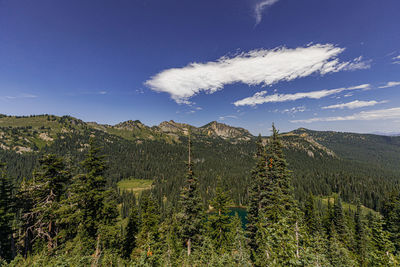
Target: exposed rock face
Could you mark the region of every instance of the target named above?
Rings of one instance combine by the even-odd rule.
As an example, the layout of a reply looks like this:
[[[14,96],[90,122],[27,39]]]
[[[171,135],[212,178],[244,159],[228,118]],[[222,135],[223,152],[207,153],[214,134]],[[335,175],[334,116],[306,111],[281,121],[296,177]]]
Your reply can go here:
[[[132,121],[134,120],[127,120],[129,121],[122,122],[118,124],[117,124],[113,127],[118,129],[133,130],[138,130],[146,128],[148,128],[147,126],[142,123],[138,120]]]
[[[224,139],[249,140],[252,138],[252,135],[246,130],[242,128],[238,128],[229,126],[225,124],[214,121],[205,125],[201,127],[195,127],[188,124],[174,122],[173,120],[162,122],[159,126],[155,127],[161,132],[169,134],[186,135],[188,134],[189,128],[193,135],[202,135],[212,137],[220,137]]]
[[[157,128],[162,132],[167,133],[171,133],[184,134],[184,135],[188,134],[189,128],[192,130],[194,130],[197,128],[193,126],[188,125],[190,124],[176,123],[175,121],[171,120],[169,121],[165,121],[159,124],[159,125]]]
[[[218,136],[225,139],[249,140],[253,137],[249,131],[243,128],[234,127],[221,123],[219,123],[215,121],[212,122],[200,128],[207,131],[207,135]]]

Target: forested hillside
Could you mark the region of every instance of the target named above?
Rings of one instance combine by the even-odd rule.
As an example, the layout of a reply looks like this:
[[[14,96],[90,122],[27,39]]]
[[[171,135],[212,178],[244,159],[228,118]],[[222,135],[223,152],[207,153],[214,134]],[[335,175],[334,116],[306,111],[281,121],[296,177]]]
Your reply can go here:
[[[38,158],[30,179],[17,179],[10,174],[17,169],[1,163],[0,169],[0,265],[9,266],[237,266],[398,266],[400,259],[400,192],[390,185],[395,180],[387,179],[382,196],[381,209],[373,211],[360,203],[360,191],[354,191],[348,196],[355,199],[352,203],[342,202],[346,187],[342,179],[349,177],[330,169],[333,181],[328,195],[307,193],[304,199],[298,194],[300,201],[295,198],[296,190],[307,188],[306,182],[319,182],[305,176],[297,179],[298,187],[293,189],[293,178],[297,173],[290,170],[284,151],[295,151],[293,158],[306,153],[307,157],[297,164],[308,164],[307,159],[322,161],[327,156],[338,167],[343,161],[337,153],[308,140],[308,144],[314,143],[314,157],[309,151],[301,152],[307,143],[293,145],[302,149],[291,150],[286,140],[273,128],[272,136],[267,139],[260,137],[254,139],[252,145],[243,143],[242,154],[251,153],[248,157],[250,168],[242,182],[246,188],[246,225],[236,214],[232,217],[229,207],[235,204],[233,187],[226,168],[217,165],[208,172],[200,165],[205,161],[191,153],[193,149],[198,155],[215,146],[223,150],[213,158],[222,157],[229,161],[228,147],[242,147],[220,140],[208,139],[202,151],[202,141],[188,133],[186,139],[179,139],[181,145],[167,143],[160,140],[140,143],[142,151],[147,148],[154,154],[166,151],[171,160],[165,164],[176,162],[180,179],[168,180],[161,171],[152,184],[147,180],[134,179],[121,181],[115,188],[115,178],[110,170],[112,154],[105,157],[104,152],[113,152],[106,144],[120,144],[119,153],[123,152],[126,141],[101,132],[83,128],[83,134],[54,139],[54,143],[37,154],[15,154],[31,162]],[[214,175],[214,181],[204,179],[199,173],[210,176],[214,172],[222,175]],[[57,143],[60,148],[57,152],[66,154],[62,156],[50,153]],[[355,180],[345,180],[351,188],[356,189]],[[364,192],[371,192],[372,184],[365,183]],[[308,191],[324,189],[317,184]],[[115,170],[124,162],[113,162]],[[174,153],[181,155],[180,160],[173,159]],[[312,166],[317,172],[320,165],[316,164]],[[147,171],[151,170],[155,164],[149,164]],[[84,143],[82,152],[78,145]],[[127,169],[137,167],[131,164]]]
[[[199,176],[200,190],[205,207],[213,196],[217,177],[221,177],[230,191],[235,205],[247,205],[249,180],[248,174],[254,164],[255,138],[247,130],[213,122],[201,127],[196,127],[171,121],[162,123],[158,126],[148,127],[138,121],[127,121],[114,126],[89,123],[68,116],[60,117],[49,115],[18,117],[2,115],[0,119],[0,160],[7,163],[10,175],[19,183],[24,178],[30,179],[39,158],[45,154],[52,153],[65,157],[70,164],[76,166],[87,151],[90,137],[94,137],[103,147],[109,167],[106,173],[107,184],[112,187],[120,180],[129,178],[154,180],[157,199],[162,207],[167,203],[176,203],[183,180],[188,131],[191,131],[195,169]],[[296,199],[303,201],[310,191],[316,195],[328,195],[339,192],[345,201],[352,202],[359,198],[364,205],[379,211],[385,193],[397,187],[400,174],[400,137],[394,137],[334,132],[321,132],[299,129],[292,132],[280,134],[290,168],[293,172],[293,181]],[[268,139],[263,137],[264,145]]]

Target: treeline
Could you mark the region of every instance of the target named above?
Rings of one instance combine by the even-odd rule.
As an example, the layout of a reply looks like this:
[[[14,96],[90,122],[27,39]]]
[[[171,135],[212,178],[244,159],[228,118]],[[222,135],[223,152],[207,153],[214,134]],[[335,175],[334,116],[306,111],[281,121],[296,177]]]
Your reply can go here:
[[[162,210],[157,199],[157,190],[148,191],[136,199],[130,194],[118,195],[116,188],[107,186],[105,157],[92,139],[87,153],[78,167],[61,157],[51,154],[42,157],[30,180],[24,180],[17,186],[13,186],[13,180],[6,172],[5,166],[1,164],[0,197],[0,265],[13,266],[166,266],[393,266],[399,265],[400,237],[400,195],[397,191],[387,196],[382,206],[382,215],[377,212],[368,211],[358,203],[356,210],[344,208],[339,194],[332,203],[329,199],[326,203],[310,194],[300,203],[296,200],[292,183],[292,176],[285,159],[282,143],[274,127],[267,147],[262,144],[261,137],[256,143],[256,162],[249,176],[251,186],[248,191],[247,224],[244,228],[238,216],[229,216],[229,207],[232,203],[231,195],[223,178],[216,178],[217,184],[210,202],[210,209],[205,208],[198,176],[194,173],[195,158],[191,155],[192,143],[188,140],[188,155],[184,180],[179,190],[177,205],[168,205]]]

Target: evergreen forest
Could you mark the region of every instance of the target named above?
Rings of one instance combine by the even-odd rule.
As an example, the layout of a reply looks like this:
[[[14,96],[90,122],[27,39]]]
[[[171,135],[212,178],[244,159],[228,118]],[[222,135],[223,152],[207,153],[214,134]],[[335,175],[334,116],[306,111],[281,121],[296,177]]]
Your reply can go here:
[[[4,142],[0,153],[0,266],[398,266],[400,262],[400,199],[396,147],[398,139],[368,135],[370,147],[360,146],[356,135],[343,133],[315,132],[303,129],[281,135],[274,126],[270,137],[256,137],[244,141],[226,140],[202,135],[199,130],[191,129],[177,140],[166,139],[161,132],[153,141],[137,133],[132,140],[105,131],[71,123],[71,118],[43,117],[48,122],[56,121],[72,128],[69,134],[56,133],[51,143],[35,143],[36,149],[22,154],[3,147],[11,144]],[[34,126],[3,126],[3,138],[9,132],[15,135],[14,145],[40,133]],[[54,133],[43,125],[49,139]],[[354,142],[360,151],[349,149]],[[314,146],[311,150],[303,150],[306,144]],[[381,150],[390,151],[382,155]]]

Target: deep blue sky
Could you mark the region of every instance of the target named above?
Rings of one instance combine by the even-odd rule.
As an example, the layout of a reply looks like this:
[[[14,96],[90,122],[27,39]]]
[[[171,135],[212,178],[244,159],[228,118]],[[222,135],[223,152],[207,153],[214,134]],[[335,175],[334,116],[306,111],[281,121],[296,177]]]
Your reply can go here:
[[[301,127],[314,129],[362,132],[400,132],[400,0],[346,0],[217,0],[190,1],[150,0],[64,0],[0,0],[0,113],[16,115],[43,114],[70,115],[89,121],[111,124],[130,119],[138,119],[150,126],[171,119],[200,126],[214,120],[249,129],[253,133],[268,134],[273,121],[282,132]],[[305,92],[309,93],[327,89],[348,88],[368,84],[361,89],[348,89],[317,98],[299,98],[290,101],[268,102],[258,104],[234,105],[237,101],[254,96],[257,92],[264,91],[263,97],[276,94],[283,95]],[[324,72],[320,68],[311,74],[297,75],[306,70],[310,58],[301,53],[319,45],[326,50],[338,48],[343,49],[322,62],[327,63],[337,60],[334,70]],[[245,53],[258,49],[253,62],[233,69],[208,69],[216,65],[233,64],[251,56]],[[267,61],[261,64],[256,60],[264,53],[279,53],[284,55],[277,55],[279,62]],[[301,48],[296,61],[279,61],[281,57],[293,52]],[[271,2],[259,11],[257,20],[256,6],[263,2]],[[273,82],[264,82],[266,76],[279,75]],[[195,92],[186,94],[187,84],[196,87]],[[286,69],[300,65],[294,74]],[[194,70],[195,75],[188,77],[186,71]],[[187,66],[196,61],[198,67]],[[218,85],[216,93],[210,88]],[[165,75],[158,80],[156,74]]]

